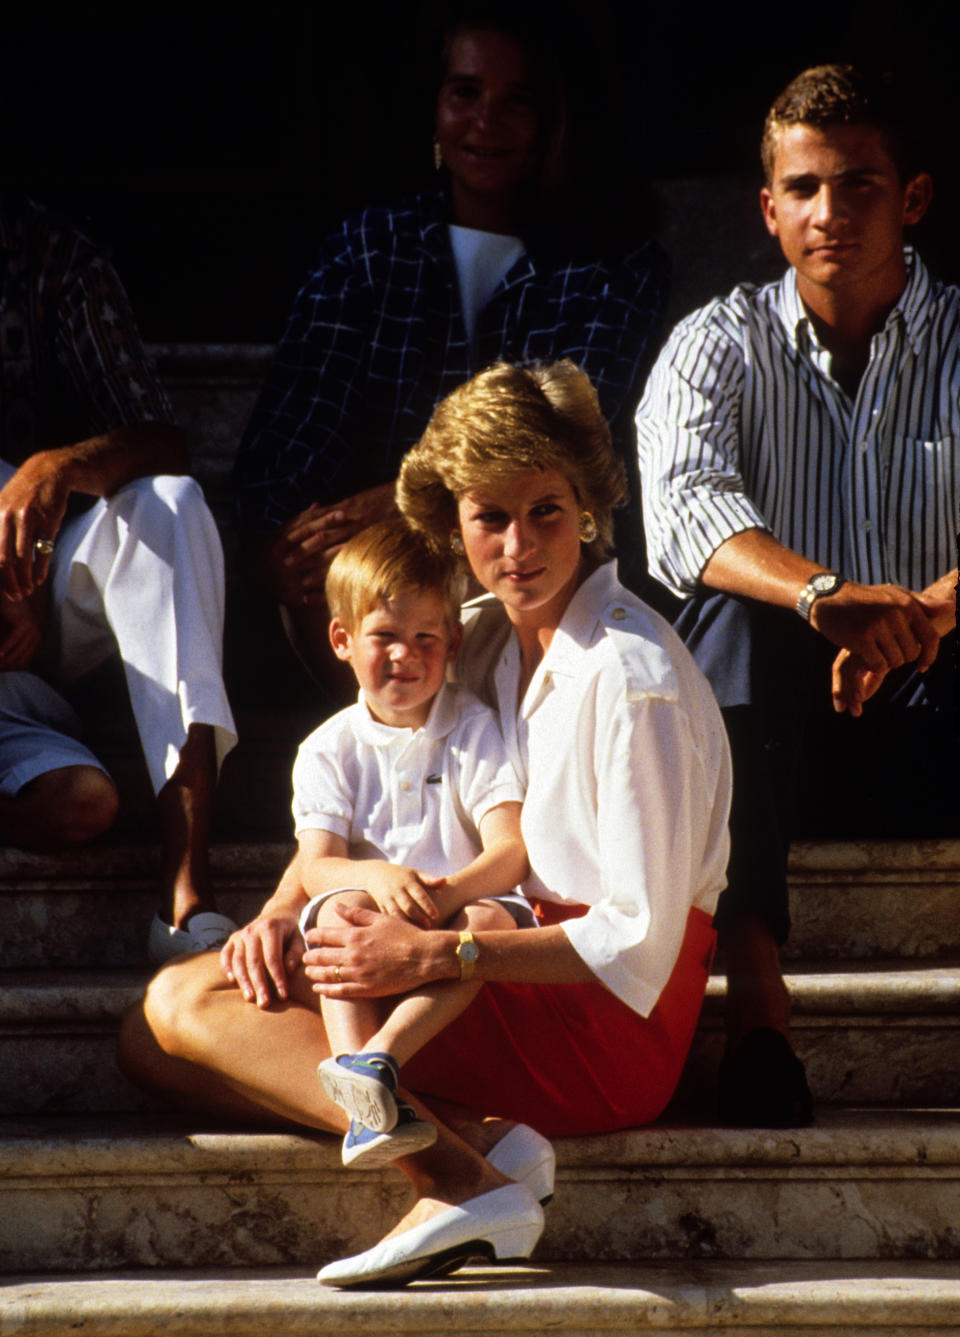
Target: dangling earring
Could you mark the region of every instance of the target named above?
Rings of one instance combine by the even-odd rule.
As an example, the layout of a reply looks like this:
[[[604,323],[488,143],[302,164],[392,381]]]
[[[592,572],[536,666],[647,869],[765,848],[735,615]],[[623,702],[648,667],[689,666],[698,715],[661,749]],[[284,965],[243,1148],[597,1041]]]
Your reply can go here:
[[[435,170],[439,172],[443,166],[443,158],[441,146],[436,136],[433,141],[433,160]]]
[[[453,530],[450,536],[450,549],[458,556],[464,556],[464,547],[462,537],[459,531]]]
[[[583,543],[588,544],[592,543],[598,536],[598,528],[595,520],[592,514],[588,511],[584,511],[580,514],[579,527],[579,538]]]

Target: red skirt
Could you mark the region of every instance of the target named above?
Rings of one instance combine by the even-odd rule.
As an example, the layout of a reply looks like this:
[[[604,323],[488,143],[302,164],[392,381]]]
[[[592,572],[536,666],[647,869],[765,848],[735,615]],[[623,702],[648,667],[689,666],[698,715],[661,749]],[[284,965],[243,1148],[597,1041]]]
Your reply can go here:
[[[595,1133],[645,1125],[659,1116],[676,1088],[698,1021],[716,940],[710,915],[692,907],[677,963],[651,1015],[643,1018],[598,982],[559,984],[514,984],[487,982],[466,1011],[403,1066],[402,1083],[429,1103],[431,1096],[462,1104],[480,1113],[523,1121],[549,1137]],[[544,902],[542,922],[556,922],[585,913],[586,907],[563,907]]]

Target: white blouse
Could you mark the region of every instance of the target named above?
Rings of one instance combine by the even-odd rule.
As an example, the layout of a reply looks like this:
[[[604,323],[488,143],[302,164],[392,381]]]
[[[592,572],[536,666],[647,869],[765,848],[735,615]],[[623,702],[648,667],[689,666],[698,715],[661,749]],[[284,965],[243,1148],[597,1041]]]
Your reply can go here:
[[[613,562],[597,568],[576,592],[517,709],[521,667],[519,645],[501,605],[487,596],[465,609],[466,633],[457,672],[481,697],[498,706],[511,760],[527,786],[521,824],[533,872],[523,888],[529,897],[589,905],[585,917],[564,922],[563,927],[574,949],[608,988],[642,1016],[651,1012],[676,963],[691,906],[712,914],[724,884],[729,845],[727,823],[731,791],[729,751],[721,715],[706,680],[669,624],[618,583]]]

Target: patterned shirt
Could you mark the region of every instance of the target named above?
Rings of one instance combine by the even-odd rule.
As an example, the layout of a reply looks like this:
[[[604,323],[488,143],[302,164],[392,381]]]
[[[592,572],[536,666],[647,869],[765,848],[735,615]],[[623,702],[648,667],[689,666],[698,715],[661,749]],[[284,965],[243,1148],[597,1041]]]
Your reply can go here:
[[[124,289],[104,250],[24,197],[5,196],[0,204],[0,457],[18,466],[36,450],[76,442],[117,427],[147,421],[172,422],[171,408],[142,345]]]
[[[597,260],[549,261],[533,248],[519,257],[477,318],[475,354],[471,353],[463,318],[443,196],[429,193],[398,209],[370,208],[347,220],[325,244],[318,262],[300,292],[239,453],[237,467],[241,528],[262,533],[280,525],[313,501],[330,502],[395,478],[404,452],[419,439],[437,402],[480,368],[500,359],[516,361],[570,357],[589,374],[616,432],[638,396],[644,363],[663,313],[667,262],[653,241],[613,263]]]
[[[908,281],[901,297],[872,341],[869,361],[853,401],[831,375],[831,356],[818,339],[798,293],[793,269],[777,285],[737,287],[728,298],[711,302],[678,324],[655,367],[636,416],[650,570],[677,594],[690,594],[710,556],[732,535],[751,528],[766,529],[788,548],[865,584],[892,582],[919,591],[954,568],[960,511],[960,290],[934,282],[917,256],[907,248]]]

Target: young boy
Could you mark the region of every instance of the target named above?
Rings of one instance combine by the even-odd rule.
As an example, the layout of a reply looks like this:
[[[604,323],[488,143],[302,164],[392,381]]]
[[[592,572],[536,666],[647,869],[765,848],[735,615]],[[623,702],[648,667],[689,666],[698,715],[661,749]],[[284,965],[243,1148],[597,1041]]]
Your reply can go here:
[[[360,686],[359,702],[326,721],[301,744],[293,772],[298,868],[310,900],[299,921],[304,935],[319,924],[340,924],[339,906],[359,906],[408,919],[422,928],[460,929],[461,981],[428,986],[395,999],[321,999],[320,1007],[334,1057],[320,1064],[319,1075],[326,1092],[352,1116],[341,1154],[345,1164],[370,1168],[429,1146],[436,1128],[395,1097],[399,1068],[471,1002],[480,985],[469,982],[475,957],[472,930],[513,929],[535,923],[529,903],[512,889],[528,872],[520,830],[522,788],[508,760],[495,715],[466,689],[446,683],[446,668],[460,643],[459,607],[465,582],[454,554],[434,551],[397,519],[374,525],[352,538],[335,557],[326,580],[330,640],[336,657],[350,664]]]

